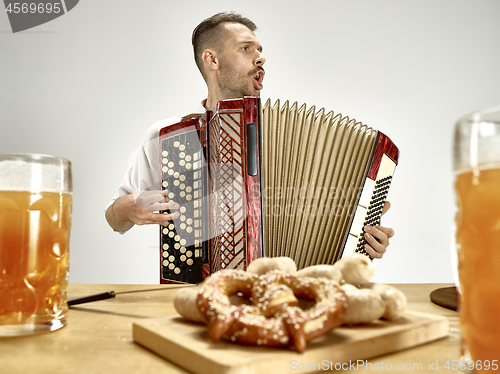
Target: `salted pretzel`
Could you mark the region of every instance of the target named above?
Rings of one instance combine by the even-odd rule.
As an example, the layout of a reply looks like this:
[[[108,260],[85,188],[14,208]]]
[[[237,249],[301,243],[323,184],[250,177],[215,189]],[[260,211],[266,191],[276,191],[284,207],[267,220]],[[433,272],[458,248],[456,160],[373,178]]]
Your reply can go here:
[[[303,352],[308,341],[329,331],[342,324],[343,318],[347,308],[347,298],[338,284],[327,279],[299,277],[278,271],[272,271],[260,276],[240,270],[224,270],[213,274],[203,282],[197,297],[197,306],[208,327],[208,337],[216,341],[225,336],[234,342],[242,344],[275,347],[287,346],[293,344],[298,352]],[[252,305],[233,305],[228,297],[239,292],[252,299]],[[298,298],[314,301],[313,307],[303,311],[298,305]]]

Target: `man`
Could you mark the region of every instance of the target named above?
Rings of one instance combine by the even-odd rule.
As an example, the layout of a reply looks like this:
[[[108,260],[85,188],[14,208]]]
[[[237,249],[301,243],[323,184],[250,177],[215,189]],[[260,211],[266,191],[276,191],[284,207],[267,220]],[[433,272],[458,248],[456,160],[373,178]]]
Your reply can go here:
[[[255,34],[256,26],[253,22],[236,14],[219,13],[205,20],[194,30],[192,39],[196,63],[207,85],[208,91],[207,99],[203,103],[204,109],[211,109],[220,100],[239,98],[246,96],[259,96],[263,86],[262,82],[265,74],[263,67],[266,61],[262,53],[262,47]],[[118,232],[125,232],[135,225],[154,224],[164,224],[178,217],[179,205],[174,202],[169,202],[166,197],[166,191],[162,191],[157,187],[151,190],[157,183],[159,174],[157,137],[161,127],[181,121],[180,116],[165,121],[161,121],[150,128],[132,164],[129,168],[119,189],[116,198],[106,211],[106,218],[111,227]],[[395,234],[392,229],[379,226],[367,228],[367,253],[374,258],[381,258],[389,244],[389,238]],[[169,214],[162,214],[157,212],[168,209],[175,212]],[[384,208],[384,213],[390,208],[388,202]]]

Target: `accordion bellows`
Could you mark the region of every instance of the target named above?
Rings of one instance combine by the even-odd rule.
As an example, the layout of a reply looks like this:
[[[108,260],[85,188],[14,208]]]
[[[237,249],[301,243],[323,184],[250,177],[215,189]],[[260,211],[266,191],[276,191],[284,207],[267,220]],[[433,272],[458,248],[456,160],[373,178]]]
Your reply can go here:
[[[290,107],[287,101],[282,107],[278,101],[272,106],[268,99],[262,110],[262,154],[264,197],[264,232],[266,255],[273,256],[285,256],[293,258],[300,268],[316,264],[331,264],[339,258],[365,177],[378,132],[356,121],[332,112],[325,113],[324,108],[316,112],[315,107],[308,108],[304,105],[298,107],[296,102]]]
[[[382,209],[398,159],[399,151],[389,138],[380,132],[342,115],[301,105],[268,101],[262,105],[257,97],[220,101],[213,111],[208,111],[199,119],[188,120],[160,130],[160,148],[162,167],[162,186],[169,190],[169,197],[184,207],[181,217],[160,230],[161,282],[180,282],[197,283],[211,273],[224,268],[246,269],[249,262],[262,255],[274,257],[285,256],[293,258],[300,268],[316,264],[331,264],[346,255],[355,252],[364,253],[363,225],[378,223]],[[194,222],[194,227],[185,227],[188,222]]]

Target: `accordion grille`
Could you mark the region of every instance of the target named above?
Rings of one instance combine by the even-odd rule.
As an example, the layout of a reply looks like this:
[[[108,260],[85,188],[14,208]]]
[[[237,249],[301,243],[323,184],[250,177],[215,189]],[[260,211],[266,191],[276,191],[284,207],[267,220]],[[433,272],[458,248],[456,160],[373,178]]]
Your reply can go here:
[[[218,120],[210,121],[209,130],[212,141],[209,154],[211,167],[210,185],[212,200],[211,224],[213,228],[211,273],[225,268],[245,270],[247,263],[247,257],[245,249],[247,230],[245,218],[246,212],[244,201],[245,187],[243,176],[243,160],[242,156],[243,150],[244,128],[241,124],[242,120],[242,109],[236,109],[218,112]]]
[[[262,147],[261,151],[262,165],[264,240],[266,255],[272,257],[283,256],[292,257],[300,268],[316,264],[333,264],[340,256],[366,175],[372,152],[378,135],[377,131],[352,119],[313,107],[299,106],[295,103],[290,105],[288,101],[281,105],[279,100],[272,104],[269,99],[261,108]]]

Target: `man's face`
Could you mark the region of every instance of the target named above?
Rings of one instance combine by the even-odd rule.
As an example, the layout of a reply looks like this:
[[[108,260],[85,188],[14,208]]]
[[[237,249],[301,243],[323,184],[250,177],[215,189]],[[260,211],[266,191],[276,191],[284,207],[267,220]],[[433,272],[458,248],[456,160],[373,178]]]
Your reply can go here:
[[[264,71],[263,67],[265,60],[262,54],[262,46],[253,32],[245,26],[237,23],[228,23],[224,25],[228,36],[221,54],[220,54],[219,85],[220,91],[224,99],[240,98],[244,96],[259,96],[261,88],[263,88],[262,81],[264,77]]]

